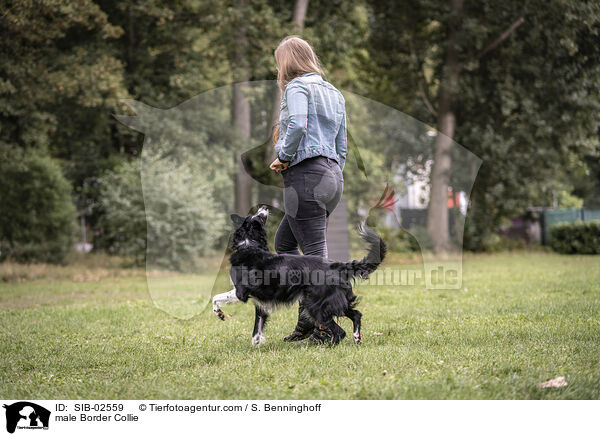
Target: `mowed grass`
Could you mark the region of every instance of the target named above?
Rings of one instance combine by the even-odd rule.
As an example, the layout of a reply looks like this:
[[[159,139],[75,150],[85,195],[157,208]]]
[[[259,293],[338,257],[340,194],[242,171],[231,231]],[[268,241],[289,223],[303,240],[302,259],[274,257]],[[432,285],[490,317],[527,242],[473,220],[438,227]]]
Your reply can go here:
[[[564,256],[542,253],[466,256],[464,264],[464,288],[459,291],[426,291],[422,287],[380,286],[359,286],[360,308],[364,315],[363,344],[357,347],[348,337],[336,348],[283,343],[282,338],[294,328],[296,307],[274,313],[266,329],[267,343],[256,349],[249,344],[253,319],[253,305],[227,305],[224,310],[233,316],[225,322],[218,321],[208,308],[208,296],[200,294],[195,303],[202,312],[190,320],[179,320],[154,307],[148,293],[145,276],[140,270],[64,270],[54,278],[51,272],[36,278],[0,284],[0,397],[43,399],[63,398],[100,399],[165,398],[177,399],[600,399],[600,257]],[[548,389],[536,388],[537,383],[560,376],[566,377],[567,387]],[[344,318],[340,324],[350,333],[352,324]],[[386,262],[388,267],[398,266],[398,258]],[[180,277],[172,276],[174,286]],[[200,284],[207,278],[197,277]]]

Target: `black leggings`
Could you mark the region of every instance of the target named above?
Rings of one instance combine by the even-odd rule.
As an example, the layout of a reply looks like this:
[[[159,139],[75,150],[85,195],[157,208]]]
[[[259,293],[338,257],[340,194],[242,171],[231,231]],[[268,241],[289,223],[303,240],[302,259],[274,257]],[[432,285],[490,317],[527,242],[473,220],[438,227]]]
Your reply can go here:
[[[275,236],[275,249],[277,253],[300,254],[299,249],[306,255],[315,255],[327,258],[326,231],[327,218],[335,208],[341,199],[343,190],[343,180],[342,171],[337,161],[321,156],[306,159],[282,172],[284,184],[284,204],[285,214],[279,226]]]

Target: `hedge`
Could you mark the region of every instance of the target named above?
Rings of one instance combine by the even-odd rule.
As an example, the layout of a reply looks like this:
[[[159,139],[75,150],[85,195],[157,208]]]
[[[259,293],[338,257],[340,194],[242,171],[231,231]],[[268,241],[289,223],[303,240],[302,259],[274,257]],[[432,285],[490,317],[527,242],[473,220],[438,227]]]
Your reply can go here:
[[[71,186],[65,178],[58,163],[51,158],[45,150],[15,148],[3,146],[0,150],[0,261],[8,259],[21,262],[40,262],[61,263],[71,248],[75,227],[76,211],[71,198]]]
[[[578,221],[573,223],[566,223],[558,224],[550,228],[550,245],[554,251],[564,254],[600,254],[600,221],[590,221],[584,222]]]
[[[146,260],[146,267],[184,271],[198,271],[197,258],[206,255],[220,237],[226,233],[228,221],[213,196],[211,187],[205,173],[195,171],[186,163],[176,164],[166,159],[149,161],[144,164],[139,160],[126,162],[104,175],[100,180],[100,187],[102,215],[99,222],[102,231],[103,245],[109,248],[109,252],[131,257],[140,265]],[[140,174],[144,177],[143,196]]]

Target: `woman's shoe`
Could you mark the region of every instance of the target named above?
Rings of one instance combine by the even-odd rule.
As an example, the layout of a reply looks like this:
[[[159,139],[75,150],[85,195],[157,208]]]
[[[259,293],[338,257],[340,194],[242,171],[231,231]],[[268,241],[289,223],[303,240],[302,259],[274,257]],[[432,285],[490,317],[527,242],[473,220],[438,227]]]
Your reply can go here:
[[[298,316],[298,321],[294,331],[289,335],[282,340],[290,342],[295,341],[299,341],[308,338],[312,334],[315,329],[314,325],[312,321],[306,313],[304,313],[305,308],[301,301],[299,305]]]
[[[299,341],[307,338],[313,333],[313,329],[310,330],[301,332],[303,331],[294,330],[290,335],[286,336],[283,340],[288,342]]]
[[[312,334],[309,338],[309,342],[315,344],[319,345],[324,344],[328,344],[332,343],[333,338],[333,334],[330,330],[326,329],[315,328]]]

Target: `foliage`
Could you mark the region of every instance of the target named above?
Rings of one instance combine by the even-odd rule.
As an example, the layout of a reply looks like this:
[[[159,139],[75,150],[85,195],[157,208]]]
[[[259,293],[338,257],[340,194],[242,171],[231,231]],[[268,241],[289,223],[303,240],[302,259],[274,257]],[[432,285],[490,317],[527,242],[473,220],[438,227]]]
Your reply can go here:
[[[45,1],[2,2],[0,50],[0,145],[5,144],[18,148],[47,150],[51,157],[58,159],[76,197],[76,202],[81,209],[89,207],[96,197],[95,189],[84,189],[83,184],[90,185],[96,176],[106,169],[111,168],[120,160],[119,154],[127,148],[127,138],[130,143],[133,136],[122,128],[123,136],[118,135],[119,128],[110,113],[116,111],[119,99],[129,96],[124,81],[124,64],[111,47],[111,42],[123,36],[123,30],[110,21],[109,16],[95,0],[70,1],[51,0]],[[86,222],[94,226],[97,216],[90,216]]]
[[[596,3],[574,1],[536,1],[525,2],[465,2],[459,25],[457,40],[461,72],[455,107],[456,125],[455,140],[484,160],[474,187],[465,244],[472,249],[481,249],[488,236],[496,232],[504,218],[518,214],[536,201],[555,188],[557,179],[564,184],[570,171],[582,166],[582,158],[591,154],[598,145],[597,128],[600,123],[600,69],[600,48],[596,42],[600,29],[600,9]],[[428,103],[435,109],[444,62],[446,26],[451,16],[448,4],[430,0],[416,2],[372,1],[370,51],[377,68],[371,91],[375,97],[413,114],[434,125],[437,117],[426,108]],[[483,50],[522,16],[525,22],[490,51]]]
[[[122,164],[114,170],[106,173],[99,181],[99,188],[100,200],[96,207],[102,208],[102,214],[98,224],[99,230],[94,243],[113,253],[133,257],[137,264],[141,265],[145,259],[146,241],[146,218],[140,180],[139,162],[135,161]]]
[[[574,187],[573,194],[583,199],[584,203],[584,207],[591,209],[600,209],[600,146],[583,158],[582,164],[572,172],[572,183]]]
[[[557,201],[559,209],[578,209],[583,208],[584,200],[575,196],[571,194],[565,190],[560,190],[557,195]]]
[[[70,185],[65,179],[58,164],[42,150],[0,147],[0,259],[11,259],[24,262],[40,261],[54,263],[62,262],[71,248],[72,239],[76,215],[72,202]]]
[[[203,172],[194,170],[188,166],[175,167],[172,162],[165,160],[157,160],[145,163],[144,174],[143,198],[140,180],[141,160],[135,160],[121,165],[115,170],[107,173],[100,181],[101,205],[103,212],[100,222],[103,244],[115,253],[134,257],[139,265],[146,259],[148,268],[158,268],[180,270],[193,270],[198,257],[204,255],[212,248],[212,244],[222,236],[225,230],[225,218],[213,197],[209,182]]]
[[[584,222],[578,221],[573,223],[566,223],[555,225],[550,228],[550,245],[554,251],[564,254],[600,254],[600,221],[590,221]]]
[[[366,168],[368,172],[363,172],[359,166],[352,149],[348,151],[348,156],[344,170],[344,195],[348,200],[348,204],[349,222],[356,223],[364,219],[363,215],[376,205],[383,193],[388,176],[385,171],[384,156],[366,148],[361,148],[359,156]]]
[[[200,93],[239,80],[239,31],[244,28],[248,43],[245,52],[249,81],[275,79],[273,51],[278,41],[290,33],[300,33],[311,41],[321,59],[328,80],[338,87],[375,99],[434,126],[436,118],[428,106],[436,106],[445,53],[446,25],[451,15],[448,3],[437,1],[310,0],[303,31],[292,24],[293,3],[264,0],[242,2],[205,0],[120,2],[115,0],[51,0],[43,2],[4,2],[0,21],[3,37],[0,41],[0,146],[45,150],[60,162],[81,210],[99,201],[97,178],[140,154],[143,137],[117,122],[111,114],[125,112],[120,99],[133,98],[166,110]],[[586,207],[597,207],[600,190],[598,125],[600,110],[599,44],[600,10],[596,3],[572,0],[484,2],[465,2],[457,41],[462,69],[455,110],[457,125],[455,140],[483,159],[473,193],[465,245],[481,250],[506,218],[521,213],[527,206],[549,206],[554,192],[566,191],[583,199]],[[221,125],[210,136],[197,139],[203,150],[218,156],[218,162],[211,171],[214,198],[223,205],[231,201],[233,162],[226,143],[228,136]],[[346,192],[352,214],[376,201],[387,174],[364,175],[349,156],[346,172]],[[396,142],[380,138],[354,124],[351,132],[372,169],[384,161],[395,172],[405,151],[395,151]],[[251,101],[252,137],[270,133],[269,116],[256,109],[273,105],[264,101]],[[491,51],[480,57],[481,51],[521,16],[525,22]],[[104,209],[96,207],[87,221],[95,232],[102,232],[99,222]],[[421,164],[431,158],[432,149],[429,145],[412,150]],[[200,118],[223,120],[229,116],[221,108],[218,114],[197,113]]]
[[[528,205],[545,206],[534,200],[555,188],[556,180],[565,182],[571,170],[580,166],[583,158],[598,146],[598,137],[594,134],[600,122],[599,113],[600,71],[597,67],[600,60],[599,46],[595,43],[600,27],[600,10],[597,5],[577,1],[559,2],[535,2],[528,2],[525,8],[518,7],[505,12],[505,17],[492,11],[498,4],[491,3],[480,9],[486,19],[478,20],[477,25],[493,24],[498,31],[503,20],[507,26],[521,15],[525,17],[525,24],[517,29],[513,37],[506,40],[490,54],[469,66],[458,106],[460,118],[464,120],[459,128],[459,140],[484,160],[473,193],[472,224],[478,234],[495,231],[502,218],[522,212]]]
[[[407,231],[401,228],[396,229],[385,226],[378,226],[377,229],[378,233],[386,243],[389,252],[399,253],[414,252],[420,251],[420,247],[416,239],[412,235],[414,229]]]
[[[50,0],[41,5],[37,2],[10,2],[0,15],[0,25],[4,36],[0,40],[0,118],[3,127],[0,133],[0,142],[25,147],[47,147],[52,156],[66,160],[67,177],[78,185],[85,176],[93,175],[93,167],[102,166],[110,153],[119,150],[111,140],[111,112],[116,106],[119,98],[128,96],[123,84],[123,63],[115,57],[107,42],[123,35],[122,29],[110,23],[107,14],[92,0],[66,2],[57,0]]]

